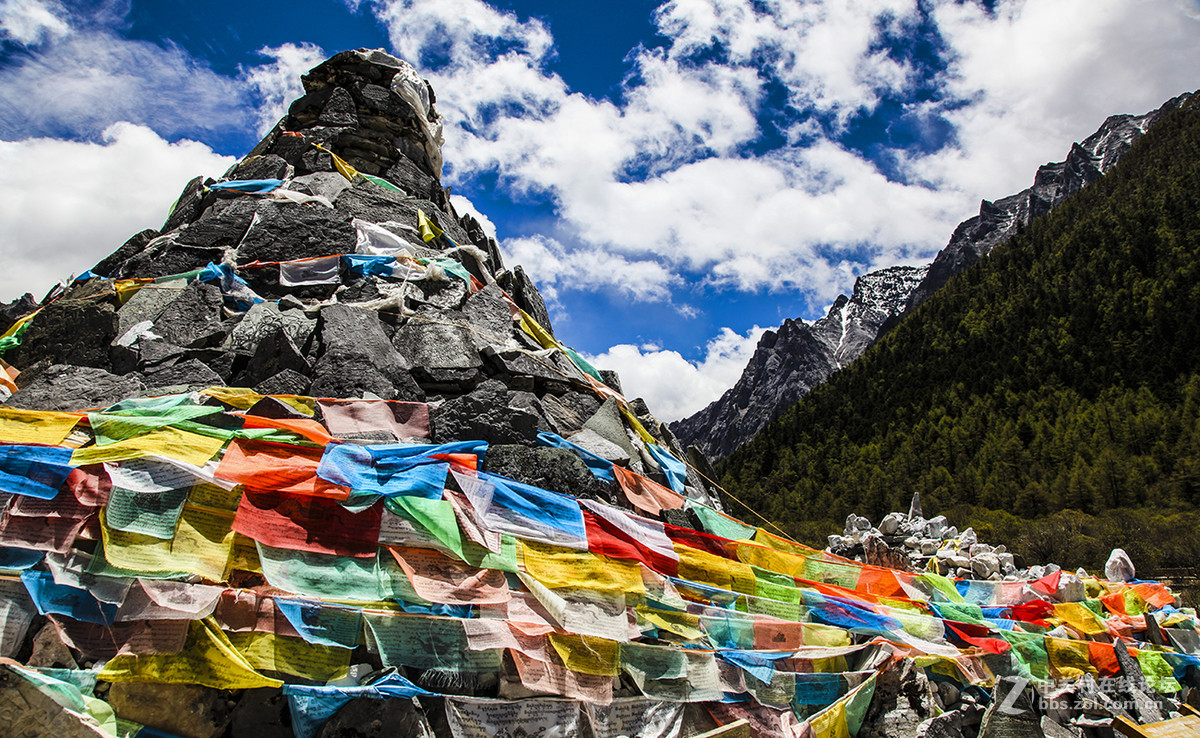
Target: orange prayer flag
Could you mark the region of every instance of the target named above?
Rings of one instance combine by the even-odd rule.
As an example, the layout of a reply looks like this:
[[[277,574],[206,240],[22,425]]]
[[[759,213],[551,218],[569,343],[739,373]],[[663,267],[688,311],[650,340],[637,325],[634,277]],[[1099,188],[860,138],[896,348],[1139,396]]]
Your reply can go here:
[[[678,509],[683,507],[685,498],[677,493],[615,463],[612,467],[618,483],[631,504],[643,511],[656,516],[664,509]]]

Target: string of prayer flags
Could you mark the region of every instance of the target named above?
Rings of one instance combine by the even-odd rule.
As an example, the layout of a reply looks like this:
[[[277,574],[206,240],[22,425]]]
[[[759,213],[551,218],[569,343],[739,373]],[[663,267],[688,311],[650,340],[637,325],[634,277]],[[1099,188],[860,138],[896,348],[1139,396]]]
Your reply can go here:
[[[1037,681],[1119,673],[1112,639],[1156,638],[1166,646],[1140,645],[1136,657],[1155,690],[1180,689],[1175,672],[1200,663],[1194,617],[1157,583],[1084,581],[1072,590],[1047,579],[1045,599],[1033,599],[1022,582],[968,581],[864,565],[770,535],[597,456],[590,465],[620,487],[636,512],[542,488],[485,471],[486,442],[430,443],[429,404],[376,400],[331,400],[213,388],[200,393],[127,400],[86,416],[48,415],[36,437],[60,442],[0,444],[0,471],[14,478],[0,501],[0,655],[17,653],[38,613],[44,614],[64,644],[83,659],[106,661],[99,679],[201,684],[226,689],[335,682],[288,693],[300,732],[314,730],[351,696],[420,696],[409,683],[352,686],[351,653],[363,645],[387,667],[416,669],[423,685],[493,683],[569,706],[566,713],[608,730],[643,715],[671,714],[686,702],[702,702],[714,714],[740,715],[769,735],[851,735],[872,675],[904,653],[938,677],[978,686],[1005,674]],[[623,672],[642,696],[615,698],[613,678]],[[561,436],[543,434],[541,444],[588,456]],[[465,724],[481,724],[467,701],[450,706]],[[852,646],[858,633],[875,638]]]

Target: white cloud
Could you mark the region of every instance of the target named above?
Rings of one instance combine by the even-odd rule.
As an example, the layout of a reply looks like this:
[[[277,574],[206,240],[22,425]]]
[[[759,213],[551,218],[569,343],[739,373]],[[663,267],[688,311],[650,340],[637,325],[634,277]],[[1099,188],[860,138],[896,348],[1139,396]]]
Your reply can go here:
[[[461,195],[453,194],[449,198],[455,211],[461,215],[471,215],[479,223],[485,234],[493,238],[497,236],[496,226],[487,216],[479,211],[471,200]]]
[[[31,46],[68,35],[71,29],[69,25],[64,19],[66,12],[58,3],[35,0],[0,0],[0,39],[6,39],[24,46]]]
[[[697,279],[742,290],[779,289],[804,292],[818,304],[850,288],[854,277],[869,268],[926,260],[947,241],[955,224],[973,214],[980,197],[998,198],[1029,185],[1037,165],[1060,158],[1111,113],[1145,111],[1197,83],[1194,70],[1200,67],[1200,28],[1194,3],[1174,0],[1001,0],[993,14],[976,3],[946,0],[924,5],[908,0],[668,0],[652,16],[666,43],[630,52],[630,79],[614,102],[579,95],[548,68],[553,56],[552,28],[474,0],[378,0],[372,5],[389,30],[392,46],[431,79],[447,122],[448,182],[462,183],[491,172],[515,195],[547,198],[556,207],[555,242],[527,240],[507,246],[547,271],[561,261],[569,274],[592,275],[582,263],[590,253],[640,264],[655,289]],[[918,25],[924,8],[942,41],[948,69],[935,79],[937,103],[910,104],[909,123],[917,130],[949,126],[951,146],[930,154],[890,151],[903,181],[889,178],[872,161],[836,142],[836,135],[883,100],[908,101],[921,76],[905,55],[888,53],[888,41]],[[758,128],[767,82],[785,91],[793,113],[788,146],[749,155],[744,148],[764,134]],[[597,288],[597,284],[552,277],[558,287]]]
[[[1061,160],[1073,143],[1091,134],[1108,116],[1123,113],[1139,114],[1154,109],[1171,96],[1200,87],[1200,14],[1194,0],[1111,0],[1099,3],[1082,0],[1001,0],[992,14],[973,4],[940,0],[934,7],[934,19],[955,56],[943,80],[949,98],[971,101],[957,110],[939,111],[953,125],[959,145],[912,164],[913,172],[940,187],[957,187],[976,197],[996,198],[1031,185],[1035,168],[1046,161]]]
[[[630,260],[620,255],[597,249],[568,250],[563,244],[553,238],[538,235],[532,237],[507,239],[502,246],[505,263],[511,265],[520,264],[549,299],[554,300],[559,289],[610,289],[636,301],[658,302],[669,301],[670,295],[668,288],[680,279],[654,260]]]
[[[257,131],[261,135],[265,135],[285,113],[293,100],[302,96],[304,91],[300,77],[326,58],[325,52],[316,45],[309,43],[296,44],[286,43],[276,47],[265,47],[259,50],[259,54],[270,59],[268,63],[243,70],[244,81],[256,91],[259,101],[257,113],[258,121]]]
[[[121,38],[106,31],[76,32],[0,68],[0,137],[11,140],[35,136],[94,137],[114,122],[125,121],[151,126],[164,136],[188,132],[229,130],[245,126],[248,99],[245,86],[231,78],[217,74],[176,46],[162,47],[152,43]]]
[[[233,164],[236,159],[217,155],[208,147],[194,141],[168,142],[146,127],[121,122],[103,131],[101,143],[76,142],[42,138],[12,142],[0,141],[0,250],[6,267],[0,275],[0,299],[10,300],[29,290],[39,298],[55,283],[89,268],[141,229],[161,227],[174,196],[195,175],[216,176]]]
[[[660,420],[668,422],[689,416],[711,403],[737,381],[765,329],[755,326],[742,335],[726,327],[706,344],[703,360],[687,361],[678,351],[660,349],[652,344],[639,347],[629,344],[615,345],[600,355],[584,357],[597,367],[615,370],[619,373],[625,396],[644,398]]]

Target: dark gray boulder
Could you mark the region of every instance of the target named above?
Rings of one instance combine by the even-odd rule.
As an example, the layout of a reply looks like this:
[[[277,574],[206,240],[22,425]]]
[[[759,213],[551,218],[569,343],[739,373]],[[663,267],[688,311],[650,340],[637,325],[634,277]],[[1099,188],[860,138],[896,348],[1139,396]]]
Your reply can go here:
[[[309,316],[301,309],[283,309],[280,302],[264,302],[253,306],[244,314],[223,343],[224,348],[239,354],[252,355],[260,342],[277,328],[282,329],[289,337],[295,346],[302,350],[307,346],[314,331],[317,321]]]
[[[431,424],[435,442],[447,442],[455,440],[482,439],[494,444],[520,444],[535,445],[538,431],[552,429],[541,410],[537,397],[529,392],[513,391],[498,381],[486,380],[467,395],[447,400],[431,411]]]
[[[308,377],[293,370],[285,369],[271,377],[253,386],[254,391],[266,395],[308,395],[309,388],[312,384],[312,380]]]
[[[456,311],[431,311],[421,312],[408,318],[393,336],[392,343],[409,366],[436,369],[452,368],[459,369],[476,368],[482,366],[483,362],[473,340],[464,315]]]
[[[153,229],[146,229],[130,237],[123,245],[96,264],[91,270],[95,275],[110,277],[123,262],[143,251],[150,242],[162,234]]]
[[[246,156],[226,172],[225,179],[234,180],[286,179],[290,176],[292,169],[290,164],[280,156],[273,154],[264,154]]]
[[[195,221],[174,235],[177,243],[200,247],[234,248],[241,241],[250,225],[258,204],[256,199],[237,195],[234,199],[218,200]]]
[[[109,367],[109,346],[117,334],[119,319],[112,305],[91,300],[60,299],[43,307],[40,313],[28,324],[19,347],[5,358],[20,369],[36,361],[48,360],[52,363],[105,368]]]
[[[281,326],[277,326],[261,339],[249,361],[237,381],[237,386],[254,386],[287,369],[306,376],[311,369],[310,364]]]
[[[36,372],[33,376],[23,377],[21,387],[8,402],[9,406],[27,409],[53,411],[76,410],[81,408],[104,407],[136,394],[146,388],[144,382],[136,375],[117,376],[98,368],[60,364],[55,364]]]
[[[496,284],[490,284],[467,298],[462,309],[472,330],[472,339],[480,350],[487,346],[505,347],[513,336],[514,324],[511,311],[501,289]]]
[[[284,261],[354,252],[356,240],[355,229],[344,215],[325,207],[267,200],[259,202],[256,218],[238,247],[238,263],[246,263],[256,261]]]
[[[499,444],[490,446],[485,457],[484,470],[531,485],[587,499],[612,501],[616,485],[596,478],[575,453],[565,449],[509,444]]]
[[[538,290],[520,265],[509,269],[496,276],[498,286],[511,297],[515,304],[527,313],[547,331],[553,336],[553,330],[548,312]]]
[[[183,361],[143,374],[143,381],[148,388],[175,388],[175,392],[182,387],[186,387],[188,392],[213,386],[220,386],[224,384],[222,378],[205,363],[196,358],[190,358]]]
[[[160,232],[166,233],[172,231],[196,220],[202,211],[202,204],[205,199],[204,184],[205,180],[202,176],[197,176],[188,182],[180,196],[174,205]]]
[[[335,304],[322,308],[318,321],[319,358],[313,367],[311,394],[320,397],[356,397],[368,391],[384,399],[425,400],[425,394],[414,381],[403,358],[392,345],[382,327],[377,313],[344,305]]]
[[[221,322],[222,316],[223,297],[219,288],[213,284],[195,281],[182,290],[177,298],[168,305],[153,322],[153,331],[169,343],[186,348],[218,345],[225,337],[225,329]]]

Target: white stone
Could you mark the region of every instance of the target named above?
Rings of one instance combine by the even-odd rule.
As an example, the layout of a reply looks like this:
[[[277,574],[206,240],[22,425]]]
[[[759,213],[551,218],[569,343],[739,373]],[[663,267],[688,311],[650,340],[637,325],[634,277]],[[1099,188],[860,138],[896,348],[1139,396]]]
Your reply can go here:
[[[1110,581],[1114,581],[1127,582],[1135,578],[1136,570],[1131,559],[1125,551],[1121,548],[1117,548],[1112,550],[1108,559],[1105,565],[1105,577]]]
[[[979,579],[987,579],[999,572],[999,559],[994,553],[986,552],[972,558],[971,565],[973,571]]]

